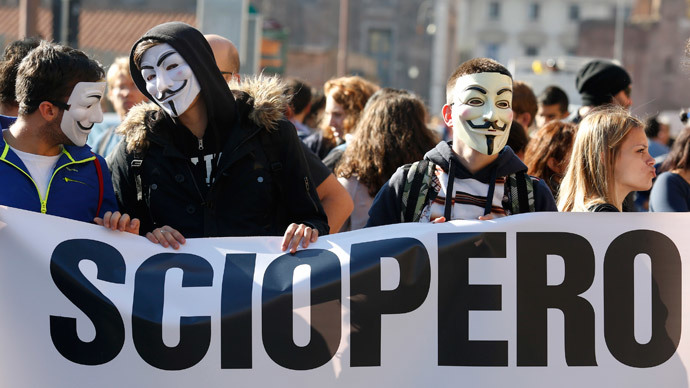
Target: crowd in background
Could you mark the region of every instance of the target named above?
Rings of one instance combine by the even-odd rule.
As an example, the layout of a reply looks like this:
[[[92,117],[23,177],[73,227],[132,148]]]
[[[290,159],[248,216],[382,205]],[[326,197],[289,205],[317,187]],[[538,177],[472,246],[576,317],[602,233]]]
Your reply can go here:
[[[283,249],[306,246],[321,235],[394,222],[418,221],[441,222],[454,219],[489,219],[519,212],[549,210],[572,211],[690,211],[690,132],[686,129],[672,140],[668,123],[656,116],[639,119],[629,113],[635,82],[622,66],[606,60],[592,60],[579,71],[575,83],[584,104],[570,112],[569,98],[560,85],[551,85],[537,96],[528,84],[513,78],[503,66],[485,58],[462,63],[449,80],[441,125],[431,117],[422,100],[411,91],[382,87],[359,76],[334,77],[321,87],[299,79],[261,76],[241,77],[238,51],[231,41],[215,35],[205,35],[181,23],[168,23],[153,29],[135,43],[130,57],[117,58],[103,74],[51,83],[68,82],[63,95],[42,96],[31,70],[61,66],[57,61],[43,65],[35,50],[42,50],[42,56],[76,55],[71,49],[28,38],[6,45],[0,68],[0,123],[6,148],[0,161],[0,180],[4,182],[0,203],[39,211],[9,197],[25,195],[6,183],[34,178],[30,155],[47,153],[24,148],[22,138],[10,129],[57,126],[76,105],[70,103],[79,83],[96,84],[103,77],[107,85],[101,99],[109,101],[118,117],[113,121],[74,119],[82,130],[84,120],[93,122],[85,146],[69,136],[58,139],[49,171],[55,173],[60,165],[56,158],[74,145],[88,148],[109,162],[95,163],[98,174],[107,174],[105,185],[113,184],[117,204],[99,205],[94,214],[79,219],[148,236],[151,241],[179,248],[186,237],[250,235],[286,235]],[[41,211],[76,218],[46,208],[52,180],[44,187],[36,183]],[[169,103],[175,91],[183,89],[191,93],[188,99]],[[199,197],[185,198],[179,186],[188,184]],[[15,167],[26,172],[19,178],[8,178]],[[63,111],[53,113],[43,101]],[[476,130],[479,120],[487,125]]]

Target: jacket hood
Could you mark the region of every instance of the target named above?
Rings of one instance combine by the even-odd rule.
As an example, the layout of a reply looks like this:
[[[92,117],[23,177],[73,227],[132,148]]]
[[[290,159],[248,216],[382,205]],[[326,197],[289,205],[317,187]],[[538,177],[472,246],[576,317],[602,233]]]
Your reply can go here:
[[[242,121],[248,121],[261,128],[268,130],[276,129],[288,106],[289,96],[284,94],[285,84],[279,77],[259,75],[244,78],[241,84],[233,82],[228,85],[223,82],[224,86],[232,96],[237,109],[236,111]],[[170,119],[160,107],[155,104],[149,102],[138,104],[131,109],[116,132],[124,136],[128,152],[145,150],[148,146],[147,129],[151,129],[157,121]]]
[[[506,176],[513,173],[527,169],[526,165],[517,157],[509,146],[505,146],[503,150],[498,154],[498,158],[491,164],[473,174],[463,166],[459,159],[452,149],[452,142],[441,141],[436,147],[425,154],[424,158],[431,161],[440,166],[446,171],[451,171],[450,166],[451,160],[453,161],[455,177],[461,179],[473,178],[485,183],[489,183],[494,169],[496,169],[495,176]]]
[[[169,22],[156,26],[147,32],[133,45],[130,55],[130,69],[132,77],[138,89],[151,101],[156,102],[146,89],[146,85],[140,70],[134,62],[134,54],[138,45],[145,40],[152,40],[168,44],[180,53],[192,70],[200,85],[200,95],[203,99],[206,106],[209,124],[217,131],[232,127],[236,119],[236,111],[233,106],[235,102],[216,63],[212,50],[206,39],[201,32],[189,25],[181,22]]]

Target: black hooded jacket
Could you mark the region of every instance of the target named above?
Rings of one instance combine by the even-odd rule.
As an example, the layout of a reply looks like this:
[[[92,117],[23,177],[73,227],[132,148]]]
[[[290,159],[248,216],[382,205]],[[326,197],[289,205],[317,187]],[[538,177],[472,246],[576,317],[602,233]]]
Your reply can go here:
[[[463,166],[451,147],[451,143],[442,141],[433,149],[427,152],[424,158],[431,161],[441,167],[446,172],[452,171],[456,178],[465,179],[472,178],[489,185],[499,177],[504,177],[519,171],[526,171],[527,168],[514,153],[510,147],[506,146],[499,154],[497,159],[489,165],[473,174]],[[396,171],[389,181],[385,183],[375,198],[369,213],[367,227],[392,224],[401,222],[402,202],[402,193],[404,189],[404,165]],[[535,211],[558,211],[555,202],[550,190],[544,181],[533,178]],[[437,196],[435,192],[427,198],[430,200]],[[511,202],[507,199],[503,205]]]
[[[137,44],[149,39],[168,44],[178,51],[191,68],[200,85],[200,95],[206,107],[209,122],[201,143],[181,122],[153,104],[143,104],[132,109],[117,131],[126,137],[109,159],[116,195],[121,210],[142,221],[140,232],[144,234],[164,225],[169,225],[188,237],[282,235],[290,223],[303,223],[319,231],[320,236],[328,233],[327,218],[319,201],[294,127],[282,117],[282,107],[270,105],[275,101],[258,101],[251,94],[231,91],[217,68],[211,48],[203,35],[191,26],[177,21],[153,27],[134,45],[130,57],[131,74],[136,85],[151,101],[155,101],[146,89],[145,82],[133,59]],[[274,94],[282,92],[256,90],[257,94]],[[132,167],[133,160],[143,160],[141,167]],[[137,176],[141,177],[140,191],[137,187]],[[137,199],[139,191],[144,195],[141,201]],[[205,164],[205,158],[213,162]]]

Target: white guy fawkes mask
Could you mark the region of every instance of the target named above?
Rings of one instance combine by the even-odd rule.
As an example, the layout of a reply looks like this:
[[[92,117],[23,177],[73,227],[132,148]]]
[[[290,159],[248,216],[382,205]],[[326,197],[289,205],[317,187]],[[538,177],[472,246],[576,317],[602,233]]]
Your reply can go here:
[[[458,78],[454,90],[454,97],[452,109],[452,118],[454,133],[463,142],[473,149],[487,155],[494,155],[501,151],[507,143],[513,118],[512,103],[512,79],[504,74],[489,72],[485,73],[469,74]]]
[[[106,85],[106,82],[78,82],[74,87],[67,103],[68,108],[64,109],[60,127],[69,140],[75,145],[80,147],[85,145],[89,134],[94,123],[100,123],[103,119],[103,115],[100,103],[104,93]]]
[[[191,68],[179,53],[166,42],[152,47],[145,51],[142,57],[140,68],[146,85],[146,90],[171,117],[177,117],[183,114],[194,101],[200,91],[200,86]]]

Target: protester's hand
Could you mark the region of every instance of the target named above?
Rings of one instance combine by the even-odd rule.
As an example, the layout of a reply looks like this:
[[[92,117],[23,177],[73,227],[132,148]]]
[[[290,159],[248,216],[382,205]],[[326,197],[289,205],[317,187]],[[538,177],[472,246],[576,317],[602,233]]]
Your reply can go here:
[[[132,218],[127,214],[122,214],[118,211],[113,213],[109,211],[105,213],[103,218],[95,217],[93,221],[98,225],[104,226],[107,229],[123,231],[139,235],[140,222],[138,218]]]
[[[440,223],[444,223],[446,222],[446,218],[443,216],[441,216],[436,218],[430,222],[436,224]]]
[[[185,244],[186,241],[183,235],[172,227],[166,225],[162,227],[154,229],[152,232],[148,232],[146,236],[152,243],[159,244],[167,249],[170,245],[174,249],[179,249],[181,244]]]
[[[496,218],[491,212],[490,214],[484,215],[478,217],[479,220],[492,220]]]
[[[287,228],[281,245],[281,250],[286,251],[289,247],[290,253],[295,253],[301,241],[303,248],[307,248],[311,242],[312,243],[316,242],[318,238],[318,230],[310,228],[308,225],[291,223]]]

